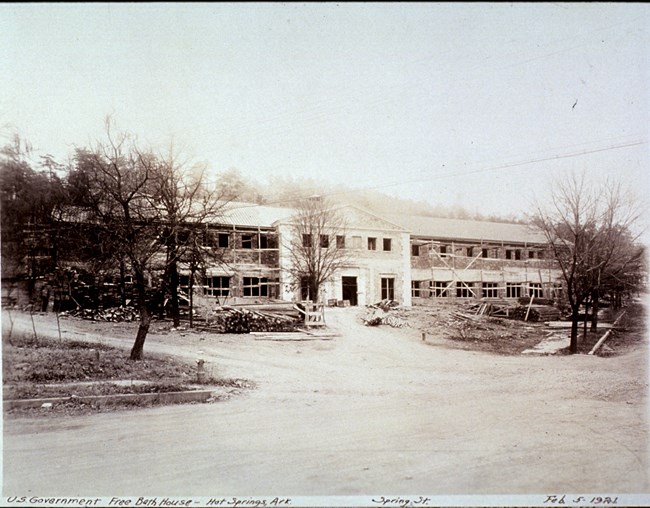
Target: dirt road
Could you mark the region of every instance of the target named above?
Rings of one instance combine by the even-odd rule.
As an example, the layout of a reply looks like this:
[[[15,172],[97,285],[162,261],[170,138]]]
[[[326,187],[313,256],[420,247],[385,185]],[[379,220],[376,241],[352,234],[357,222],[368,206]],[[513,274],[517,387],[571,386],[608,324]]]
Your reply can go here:
[[[510,357],[448,349],[441,343],[423,343],[415,330],[363,327],[356,319],[357,309],[328,309],[327,322],[342,335],[330,341],[286,342],[256,340],[251,336],[212,336],[196,334],[158,333],[148,337],[145,351],[182,355],[188,359],[204,358],[215,375],[252,379],[259,387],[245,395],[215,404],[175,406],[74,417],[46,418],[4,418],[4,495],[194,495],[287,495],[530,494],[564,492],[613,493],[649,493],[648,466],[647,346],[620,357],[604,358],[590,356]],[[97,325],[63,320],[64,337],[87,339],[130,346],[133,334],[125,335],[123,326]],[[56,322],[52,316],[36,316],[37,329],[56,334]],[[16,321],[15,329],[32,329],[24,315]]]

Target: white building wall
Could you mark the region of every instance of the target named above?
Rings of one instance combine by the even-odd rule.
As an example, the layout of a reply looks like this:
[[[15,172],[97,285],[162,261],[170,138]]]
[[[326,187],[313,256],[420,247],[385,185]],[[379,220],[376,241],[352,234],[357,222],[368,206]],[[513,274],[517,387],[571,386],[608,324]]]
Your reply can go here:
[[[348,258],[346,265],[336,271],[331,279],[321,286],[321,297],[324,302],[330,299],[343,300],[342,277],[356,277],[357,285],[357,304],[361,306],[378,302],[382,299],[381,278],[394,278],[394,298],[404,305],[411,305],[410,282],[410,235],[403,231],[348,227],[345,233]],[[291,243],[292,230],[289,224],[278,224],[280,272],[280,298],[289,301],[299,299],[300,291],[288,270],[291,263],[291,257],[288,247]],[[376,238],[376,250],[368,249],[368,238]],[[391,239],[391,251],[384,251],[384,239]],[[355,241],[359,243],[358,249],[355,245]]]

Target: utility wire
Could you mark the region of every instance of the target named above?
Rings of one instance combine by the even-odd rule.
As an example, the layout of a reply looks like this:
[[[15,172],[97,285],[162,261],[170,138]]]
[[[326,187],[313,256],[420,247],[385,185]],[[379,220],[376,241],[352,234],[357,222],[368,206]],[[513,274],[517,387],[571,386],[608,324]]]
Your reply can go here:
[[[454,172],[449,172],[426,177],[372,186],[363,187],[342,191],[337,191],[319,195],[325,197],[348,194],[362,191],[375,190],[409,184],[429,181],[433,179],[437,179],[483,173],[533,164],[541,162],[545,162],[570,158],[596,153],[642,145],[647,143],[647,140],[638,140],[638,141],[581,151],[564,153],[551,156],[537,158],[495,166],[466,171],[458,173]],[[299,197],[269,202],[262,204],[254,204],[229,208],[229,210],[234,210],[294,202],[298,200],[306,199],[310,196]]]

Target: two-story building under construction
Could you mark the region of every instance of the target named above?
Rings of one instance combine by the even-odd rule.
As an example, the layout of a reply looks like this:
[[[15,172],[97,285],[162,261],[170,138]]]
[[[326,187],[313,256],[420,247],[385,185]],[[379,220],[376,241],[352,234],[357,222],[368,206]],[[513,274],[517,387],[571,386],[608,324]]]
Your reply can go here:
[[[559,273],[548,251],[544,235],[527,225],[400,215],[379,216],[354,206],[343,206],[337,211],[345,216],[346,230],[333,239],[339,248],[349,251],[345,262],[322,287],[321,300],[347,301],[351,305],[364,305],[387,299],[397,300],[404,305],[423,303],[431,299],[518,298],[526,296],[553,298],[561,287]],[[292,280],[288,266],[291,261],[288,251],[292,230],[293,209],[234,203],[224,213],[218,223],[207,226],[213,248],[223,250],[222,262],[207,270],[202,290],[205,297],[228,301],[299,300],[304,296],[299,281]]]

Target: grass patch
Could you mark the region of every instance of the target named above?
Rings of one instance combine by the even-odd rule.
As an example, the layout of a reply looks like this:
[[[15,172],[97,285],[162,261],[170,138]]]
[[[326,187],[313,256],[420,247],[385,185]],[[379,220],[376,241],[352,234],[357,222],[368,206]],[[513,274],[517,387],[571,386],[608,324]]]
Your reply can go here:
[[[145,360],[133,361],[128,359],[128,351],[101,344],[40,338],[24,335],[14,335],[9,339],[3,339],[3,396],[4,400],[94,396],[126,394],[162,393],[195,390],[200,384],[204,389],[218,387],[225,391],[231,391],[252,388],[252,383],[241,379],[220,379],[207,376],[199,382],[195,365],[167,356],[148,354]],[[93,409],[92,405],[72,400],[56,404],[65,412],[76,412],[74,408]]]
[[[141,379],[152,380],[189,378],[193,372],[192,366],[162,356],[150,355],[143,361],[130,361],[126,351],[100,344],[86,343],[75,341],[60,341],[44,338],[35,339],[31,337],[14,335],[9,341],[3,341],[3,371],[4,383],[21,382],[39,383],[121,379]]]

